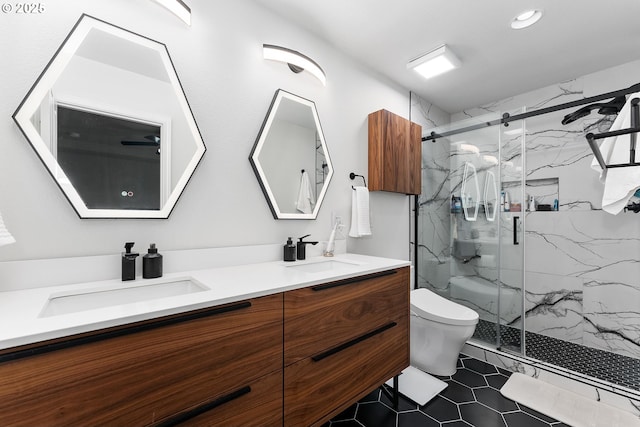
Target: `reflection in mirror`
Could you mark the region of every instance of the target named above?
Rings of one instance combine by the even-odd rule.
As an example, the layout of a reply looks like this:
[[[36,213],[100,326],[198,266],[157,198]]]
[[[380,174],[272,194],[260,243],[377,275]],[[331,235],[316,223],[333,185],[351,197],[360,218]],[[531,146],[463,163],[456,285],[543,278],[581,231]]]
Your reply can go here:
[[[167,218],[206,150],[165,45],[89,16],[83,15],[14,114],[14,119],[81,218]]]
[[[313,102],[282,90],[277,90],[249,159],[275,219],[315,219],[333,174],[333,169],[315,105]]]
[[[461,193],[461,198],[464,216],[467,221],[476,221],[478,213],[480,200],[480,193],[475,166],[469,162],[465,162],[464,172]]]
[[[495,177],[494,173],[491,171],[486,171],[483,201],[484,199],[484,204],[485,216],[488,221],[494,221],[495,219],[496,212],[498,200],[498,196]]]

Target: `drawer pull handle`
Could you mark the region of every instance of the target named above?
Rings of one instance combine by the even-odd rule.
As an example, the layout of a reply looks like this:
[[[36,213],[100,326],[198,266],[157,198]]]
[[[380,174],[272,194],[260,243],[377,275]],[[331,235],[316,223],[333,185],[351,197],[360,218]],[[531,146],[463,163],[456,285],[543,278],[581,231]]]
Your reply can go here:
[[[196,312],[150,322],[148,323],[135,324],[112,330],[105,332],[98,332],[95,334],[73,338],[22,350],[0,354],[0,363],[32,356],[43,354],[54,351],[96,342],[149,330],[211,316],[238,310],[251,307],[252,305],[250,301],[243,301],[219,307],[214,307]]]
[[[174,426],[187,421],[209,411],[249,393],[252,389],[249,385],[244,387],[205,404],[204,404],[184,413],[176,415],[156,425],[156,427],[167,427]]]
[[[390,322],[390,323],[354,339],[314,356],[312,356],[312,360],[316,362],[328,357],[361,342],[381,333],[397,325],[397,322]]]
[[[391,275],[398,273],[396,270],[388,270],[386,271],[378,272],[363,276],[360,276],[330,283],[313,286],[310,288],[314,291],[320,291],[350,284],[363,281]]]

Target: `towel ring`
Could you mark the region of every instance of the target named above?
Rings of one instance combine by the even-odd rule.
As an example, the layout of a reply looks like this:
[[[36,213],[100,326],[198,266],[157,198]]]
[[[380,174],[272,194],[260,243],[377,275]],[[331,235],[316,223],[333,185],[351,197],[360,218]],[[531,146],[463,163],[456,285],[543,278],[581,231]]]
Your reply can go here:
[[[367,187],[366,181],[364,176],[356,174],[352,172],[349,175],[350,179],[353,180],[357,177],[361,177],[362,178],[364,183],[364,187]],[[355,189],[355,188],[352,184],[352,189],[356,190]]]

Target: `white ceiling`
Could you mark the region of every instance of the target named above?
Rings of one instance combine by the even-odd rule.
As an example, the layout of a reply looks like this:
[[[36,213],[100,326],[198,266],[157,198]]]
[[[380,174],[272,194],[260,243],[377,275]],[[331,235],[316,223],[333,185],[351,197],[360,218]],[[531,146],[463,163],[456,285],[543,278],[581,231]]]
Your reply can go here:
[[[254,0],[280,15],[292,20],[346,53],[448,112],[452,113],[574,78],[640,58],[640,0],[321,0]],[[428,81],[405,67],[408,61],[443,44],[448,44],[462,61],[462,67]],[[542,9],[545,15],[538,23],[526,29],[512,30],[509,24],[516,15],[530,8]],[[322,65],[320,58],[296,45],[293,39],[289,47],[312,57]],[[330,84],[330,70],[325,69]]]

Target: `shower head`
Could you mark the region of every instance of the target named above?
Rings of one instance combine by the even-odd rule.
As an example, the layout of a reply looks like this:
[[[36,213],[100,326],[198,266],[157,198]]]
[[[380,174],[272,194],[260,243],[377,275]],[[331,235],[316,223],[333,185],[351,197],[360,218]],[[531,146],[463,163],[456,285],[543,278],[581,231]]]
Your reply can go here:
[[[598,109],[598,114],[609,115],[617,114],[623,107],[626,101],[626,96],[619,96],[608,102],[604,103],[595,103],[581,108],[565,116],[562,121],[562,125],[566,125],[590,114],[591,110]]]

